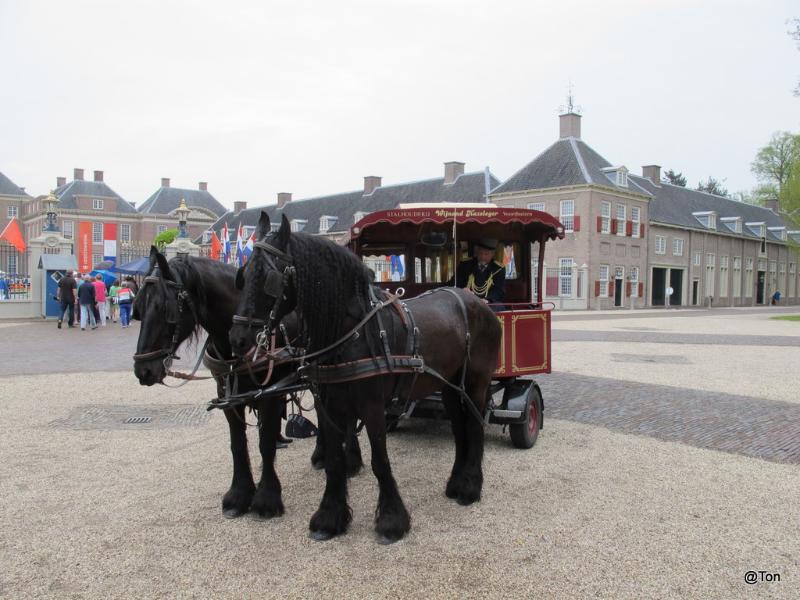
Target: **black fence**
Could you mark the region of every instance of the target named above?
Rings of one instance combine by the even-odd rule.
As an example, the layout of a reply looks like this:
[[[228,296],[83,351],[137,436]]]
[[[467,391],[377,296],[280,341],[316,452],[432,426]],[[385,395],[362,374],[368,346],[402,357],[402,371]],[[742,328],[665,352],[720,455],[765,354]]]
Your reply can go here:
[[[24,300],[30,300],[31,291],[30,268],[30,251],[20,252],[13,246],[4,241],[0,241],[0,301],[19,299]]]

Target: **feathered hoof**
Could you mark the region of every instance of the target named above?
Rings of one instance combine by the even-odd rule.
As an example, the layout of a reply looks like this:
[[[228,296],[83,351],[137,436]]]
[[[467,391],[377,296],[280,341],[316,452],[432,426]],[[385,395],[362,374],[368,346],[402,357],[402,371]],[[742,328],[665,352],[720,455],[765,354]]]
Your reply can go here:
[[[317,541],[327,541],[336,536],[330,532],[322,531],[310,531],[309,536],[312,540]]]
[[[238,518],[246,514],[248,512],[237,508],[231,507],[232,508],[223,509],[223,516],[228,519],[233,519]]]

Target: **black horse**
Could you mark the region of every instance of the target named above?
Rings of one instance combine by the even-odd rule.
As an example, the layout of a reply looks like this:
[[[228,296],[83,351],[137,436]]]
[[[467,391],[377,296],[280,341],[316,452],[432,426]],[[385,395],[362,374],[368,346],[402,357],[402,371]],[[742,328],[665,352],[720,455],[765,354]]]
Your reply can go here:
[[[365,423],[372,450],[372,468],[380,486],[375,526],[382,542],[399,540],[410,528],[410,517],[399,494],[386,449],[385,405],[395,397],[413,399],[425,397],[440,390],[451,421],[456,447],[454,465],[444,493],[465,506],[479,500],[483,483],[482,464],[484,437],[482,416],[492,375],[496,367],[502,331],[496,316],[476,296],[449,287],[407,301],[410,314],[373,286],[371,273],[356,255],[326,239],[292,232],[284,215],[279,231],[271,233],[269,217],[262,212],[258,226],[259,242],[247,264],[237,273],[237,286],[243,288],[238,314],[246,319],[266,319],[268,329],[294,309],[308,341],[308,356],[318,355],[302,372],[318,385],[318,411],[330,424],[326,440],[326,487],[318,510],[310,520],[311,536],[316,539],[326,539],[345,532],[353,515],[348,503],[342,437],[357,416]],[[235,321],[229,335],[234,352],[244,355],[255,344],[253,329]],[[362,367],[371,363],[377,369],[368,374]]]
[[[149,386],[163,381],[167,374],[163,360],[190,336],[198,337],[200,328],[205,329],[212,341],[207,352],[220,360],[231,360],[232,355],[228,339],[228,333],[240,295],[234,284],[237,268],[210,259],[193,257],[175,258],[168,262],[162,254],[152,247],[150,269],[146,284],[135,299],[133,316],[142,322],[138,340],[134,371],[141,384]],[[262,459],[262,476],[257,488],[254,482],[247,443],[245,405],[224,410],[229,427],[233,465],[232,483],[222,500],[223,515],[230,518],[241,516],[250,510],[265,518],[282,515],[284,511],[280,483],[274,468],[274,462],[282,415],[285,408],[285,397],[256,401],[255,408],[259,418],[259,448]],[[357,438],[348,439],[348,475],[354,475],[362,464]],[[265,375],[262,369],[253,374],[257,381],[243,373],[239,375],[238,392],[255,390]],[[324,430],[321,426],[312,462],[319,469],[324,462],[323,449]],[[274,370],[271,381],[279,380],[296,367],[277,365]],[[225,395],[224,380],[220,377],[217,381],[218,396]]]

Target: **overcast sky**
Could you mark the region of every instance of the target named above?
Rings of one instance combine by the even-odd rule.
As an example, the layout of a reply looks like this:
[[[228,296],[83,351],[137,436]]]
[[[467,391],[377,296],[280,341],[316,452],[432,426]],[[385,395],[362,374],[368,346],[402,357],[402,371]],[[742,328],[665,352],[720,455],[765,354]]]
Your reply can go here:
[[[787,19],[800,17],[800,4],[787,1],[715,1],[661,0],[586,2],[405,0],[401,1],[267,2],[0,0],[0,170],[34,196],[49,191],[59,175],[72,179],[73,167],[105,171],[105,181],[125,199],[140,204],[160,186],[160,177],[171,177],[173,187],[195,188],[201,180],[224,206],[243,199],[251,206],[275,202],[277,192],[292,192],[296,199],[361,189],[364,175],[382,175],[384,185],[443,176],[443,161],[464,161],[468,172],[489,166],[498,179],[505,180],[557,139],[559,106],[564,105],[570,80],[583,115],[582,138],[613,164],[624,164],[637,175],[646,163],[682,171],[693,185],[713,174],[733,193],[755,186],[749,163],[775,130],[800,131],[800,99],[791,94],[800,77],[800,53],[788,33]]]

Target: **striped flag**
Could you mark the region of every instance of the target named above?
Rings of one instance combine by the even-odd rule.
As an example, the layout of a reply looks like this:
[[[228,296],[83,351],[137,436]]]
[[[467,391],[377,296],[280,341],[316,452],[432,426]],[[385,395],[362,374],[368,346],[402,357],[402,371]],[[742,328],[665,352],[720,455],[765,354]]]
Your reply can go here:
[[[222,263],[228,263],[230,256],[230,251],[229,232],[227,223],[226,221],[221,232],[222,236],[221,243],[222,241]]]

